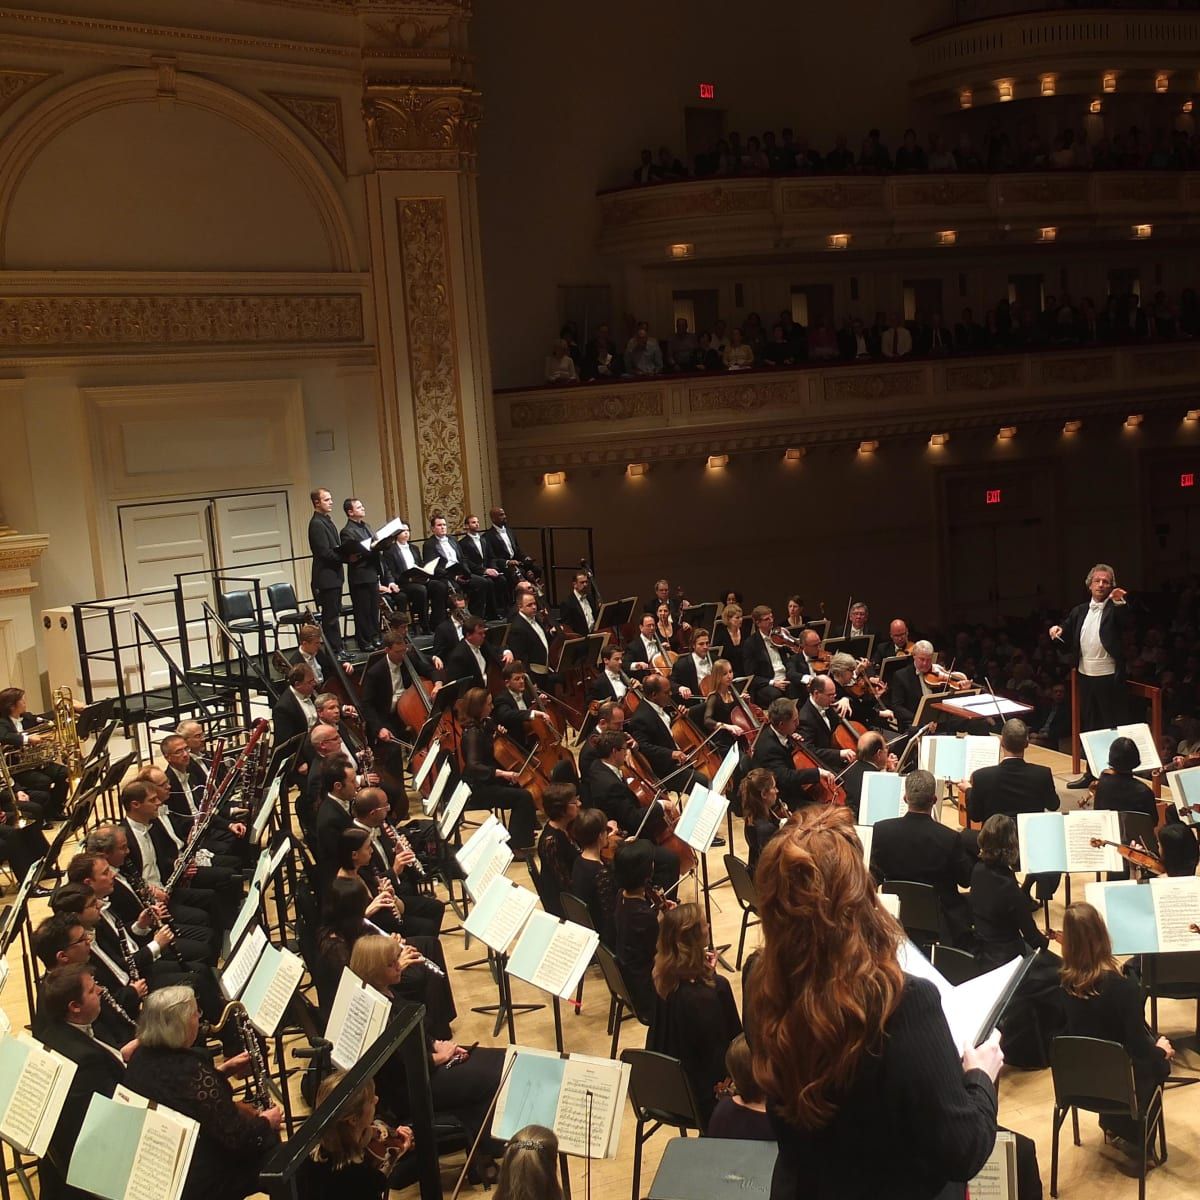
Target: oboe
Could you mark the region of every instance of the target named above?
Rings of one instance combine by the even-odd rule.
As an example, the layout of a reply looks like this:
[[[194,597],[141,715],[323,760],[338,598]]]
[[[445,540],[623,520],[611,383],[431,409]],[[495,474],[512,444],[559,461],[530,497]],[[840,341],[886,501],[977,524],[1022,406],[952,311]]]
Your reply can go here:
[[[217,1022],[210,1027],[210,1033],[217,1033],[224,1027],[231,1015],[235,1020],[241,1040],[250,1059],[252,1071],[251,1100],[252,1105],[262,1112],[273,1105],[270,1088],[269,1074],[257,1033],[243,1004],[239,1001],[232,1001],[226,1006]]]
[[[419,877],[426,877],[426,871],[405,835],[399,833],[388,821],[383,820],[383,828],[394,843],[402,850],[412,855],[414,860],[412,864]]]
[[[137,1022],[125,1009],[121,1003],[104,987],[98,987],[101,1004],[105,1007],[116,1017],[131,1029],[136,1030]]]

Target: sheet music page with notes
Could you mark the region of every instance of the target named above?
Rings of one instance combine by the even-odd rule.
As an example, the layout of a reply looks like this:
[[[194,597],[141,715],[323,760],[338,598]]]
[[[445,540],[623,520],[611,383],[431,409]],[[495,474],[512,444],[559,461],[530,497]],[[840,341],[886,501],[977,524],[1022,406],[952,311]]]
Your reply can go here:
[[[247,989],[247,1006],[252,1024],[265,1037],[273,1037],[288,1007],[303,974],[304,966],[302,959],[286,949],[280,950],[270,945],[260,962],[251,985]],[[258,986],[260,973],[265,977],[265,986]]]
[[[523,888],[502,876],[496,876],[468,915],[464,928],[492,949],[503,954],[537,905],[537,896],[530,890]]]
[[[267,935],[261,926],[254,926],[242,940],[228,962],[220,977],[221,990],[227,1000],[235,999],[240,995],[248,982],[267,944]]]
[[[442,764],[431,788],[429,795],[421,800],[421,806],[425,816],[432,816],[440,802],[442,794],[448,782],[451,771],[451,763],[447,758]]]
[[[964,738],[965,774],[961,778],[969,779],[976,770],[986,767],[998,765],[999,761],[1000,744],[998,738],[991,735],[969,735]]]
[[[505,874],[514,857],[507,843],[503,842],[494,842],[490,854],[479,861],[465,880],[466,886],[473,900],[478,900],[486,891],[493,879]]]
[[[434,738],[430,743],[426,751],[426,755],[414,776],[414,790],[419,791],[436,763],[441,751],[440,739]]]
[[[619,1140],[620,1122],[628,1079],[628,1068],[612,1060],[572,1054],[566,1062],[553,1129],[559,1137],[560,1151],[582,1157],[607,1158],[615,1156]]]
[[[998,1131],[992,1153],[977,1176],[969,1181],[968,1190],[970,1200],[1017,1200],[1016,1157],[1016,1140],[1012,1132]]]
[[[1119,852],[1112,846],[1095,847],[1090,844],[1092,838],[1113,842],[1120,842],[1119,815],[1115,810],[1076,810],[1064,815],[1067,870],[1074,872],[1120,872],[1124,864]]]
[[[8,1103],[0,1120],[0,1127],[6,1140],[40,1157],[44,1154],[60,1113],[68,1085],[76,1070],[75,1064],[47,1050],[30,1038],[9,1039],[0,1050],[0,1065],[6,1078],[16,1064],[20,1063]],[[65,1083],[60,1085],[64,1064],[70,1068]]]
[[[530,981],[536,986],[554,995],[564,997],[574,990],[578,977],[586,967],[598,940],[595,932],[570,922],[557,922],[556,927]]]
[[[1192,923],[1200,924],[1200,876],[1174,878],[1160,877],[1153,879],[1149,885],[1153,898],[1159,950],[1163,952],[1200,950],[1200,936],[1189,928]]]
[[[334,1064],[345,1071],[350,1069],[386,1024],[390,1006],[386,997],[357,978],[347,966],[343,972],[331,1011],[325,1036],[333,1043],[331,1055]]]
[[[188,1149],[189,1132],[183,1122],[190,1119],[180,1116],[169,1116],[164,1112],[147,1108],[125,1195],[125,1200],[173,1200],[181,1191],[191,1155]]]

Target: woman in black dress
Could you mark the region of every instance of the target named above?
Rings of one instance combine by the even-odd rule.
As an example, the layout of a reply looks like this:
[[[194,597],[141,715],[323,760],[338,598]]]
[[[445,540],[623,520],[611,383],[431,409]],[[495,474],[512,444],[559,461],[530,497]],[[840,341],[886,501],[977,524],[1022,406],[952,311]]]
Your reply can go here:
[[[1134,776],[1134,771],[1140,764],[1140,753],[1135,743],[1129,737],[1118,737],[1112,742],[1109,752],[1109,767],[1097,781],[1094,802],[1095,810],[1112,810],[1142,813],[1157,822],[1157,809],[1153,793],[1147,785]]]
[[[652,851],[649,843],[639,839],[619,845],[613,860],[613,872],[616,894],[614,919],[616,940],[615,954],[619,962],[639,1019],[648,1024],[653,1016],[655,1001],[653,974],[659,934],[659,913],[647,896],[653,869]]]
[[[335,1194],[339,1200],[387,1200],[390,1177],[402,1157],[412,1149],[413,1131],[405,1126],[391,1127],[376,1119],[377,1097],[374,1082],[369,1079],[353,1096],[336,1119],[328,1126],[298,1174],[299,1191],[304,1200],[314,1200]],[[326,1077],[318,1089],[315,1108],[319,1108],[342,1083],[346,1074],[339,1070]]]
[[[708,950],[708,929],[700,906],[686,902],[662,914],[653,977],[656,996],[646,1048],[680,1059],[690,1083],[700,1116],[706,1126],[716,1104],[716,1088],[726,1078],[724,1056],[732,1040],[743,1031],[741,1021],[729,982],[715,971],[715,955]]]
[[[518,773],[500,769],[494,754],[495,723],[491,716],[493,704],[491,695],[484,688],[471,688],[458,703],[456,709],[462,731],[460,748],[463,777],[472,790],[467,808],[509,810],[509,834],[515,857],[523,860],[534,847],[537,810],[530,792],[517,784]]]
[[[709,1121],[706,1132],[707,1136],[746,1140],[762,1140],[774,1142],[776,1138],[774,1128],[768,1115],[765,1094],[754,1076],[752,1056],[745,1034],[739,1034],[731,1043],[726,1053],[725,1064],[731,1090],[719,1100]]]
[[[1006,1061],[1015,1066],[1033,1068],[1049,1066],[1049,1045],[1063,1025],[1062,995],[1057,983],[1061,962],[1048,948],[1051,940],[1056,942],[1061,938],[1056,930],[1045,936],[1038,927],[1028,899],[1016,882],[1013,868],[1018,860],[1016,824],[1007,814],[997,813],[988,818],[978,835],[979,860],[973,868],[968,900],[977,940],[976,957],[989,969],[1035,952],[1038,958],[1026,973],[1001,1022],[1001,1045]]]
[[[605,857],[612,836],[609,819],[603,810],[589,807],[575,818],[572,833],[580,851],[572,866],[570,892],[587,905],[595,928],[606,947],[615,946],[614,916],[615,910],[614,886],[610,865]]]
[[[779,818],[773,815],[779,803],[779,793],[774,773],[768,768],[759,767],[750,771],[742,782],[739,792],[748,854],[748,866],[752,876],[755,872],[760,855],[768,842],[779,833],[781,826]]]
[[[248,1054],[226,1061],[222,1067],[214,1067],[207,1054],[193,1048],[199,1031],[200,1015],[192,989],[184,986],[170,986],[151,993],[145,1000],[138,1026],[138,1046],[128,1063],[124,1083],[131,1091],[200,1122],[194,1152],[182,1193],[182,1200],[240,1200],[258,1191],[258,1171],[278,1142],[283,1110],[275,1105],[254,1116],[235,1103],[227,1074],[244,1073],[249,1066]]]
[[[435,1038],[426,1030],[430,1090],[434,1109],[458,1117],[472,1142],[484,1123],[492,1098],[501,1083],[505,1052],[493,1047],[464,1048],[450,1039]],[[395,1008],[408,1002],[402,987],[403,977],[414,967],[411,948],[398,945],[394,938],[368,934],[357,941],[349,965],[356,975],[391,1000]],[[408,1083],[400,1058],[395,1055],[377,1077],[381,1100],[394,1117],[402,1118],[411,1112]],[[504,1144],[485,1135],[472,1162],[473,1182],[493,1182],[496,1172],[493,1160]]]
[[[735,743],[745,744],[746,730],[733,722],[733,715],[738,702],[732,687],[733,669],[728,659],[718,658],[713,664],[711,676],[712,690],[704,702],[702,720],[705,736],[711,736],[711,743],[717,754],[723,757]],[[741,759],[748,761],[744,751]]]
[[[725,606],[713,631],[712,644],[712,652],[729,661],[735,678],[742,674],[745,636],[743,632],[743,610],[740,604],[732,603]]]
[[[556,917],[562,917],[561,892],[571,892],[572,869],[581,852],[571,836],[571,829],[580,811],[580,802],[574,783],[552,783],[545,791],[543,797],[543,810],[547,819],[538,838],[537,851],[541,867],[540,884],[541,898],[544,909]]]
[[[365,935],[386,933],[368,914],[371,899],[362,880],[335,878],[327,889],[316,940],[315,982],[321,1011],[328,1017],[344,968],[350,965],[354,946]],[[406,939],[408,944],[438,967],[441,973],[419,963],[405,973],[402,989],[405,998],[426,1006],[426,1027],[435,1037],[450,1037],[450,1024],[457,1014],[441,944],[435,936],[420,936]],[[404,940],[393,934],[398,943]]]
[[[880,905],[847,809],[811,805],[762,851],[757,874],[764,941],[745,991],[746,1012],[752,1017],[754,1072],[766,1093],[779,1149],[771,1190],[772,1200],[927,1200],[952,1194],[960,1197],[991,1154],[996,1134],[995,1078],[1003,1060],[994,1041],[962,1054],[952,1039],[933,984],[904,975],[896,956],[900,929]]]
[[[1152,1104],[1161,1104],[1160,1084],[1168,1077],[1175,1050],[1165,1037],[1154,1038],[1144,1020],[1144,1002],[1137,982],[1121,973],[1113,956],[1108,931],[1098,911],[1088,903],[1075,903],[1065,911],[1062,934],[1062,985],[1065,996],[1067,1034],[1119,1042],[1129,1053],[1133,1066],[1136,1093],[1140,1111],[1146,1113]],[[1098,1119],[1107,1136],[1134,1142],[1137,1136],[1137,1123],[1129,1116],[1103,1115]],[[1143,1150],[1139,1144],[1128,1147],[1140,1159]]]

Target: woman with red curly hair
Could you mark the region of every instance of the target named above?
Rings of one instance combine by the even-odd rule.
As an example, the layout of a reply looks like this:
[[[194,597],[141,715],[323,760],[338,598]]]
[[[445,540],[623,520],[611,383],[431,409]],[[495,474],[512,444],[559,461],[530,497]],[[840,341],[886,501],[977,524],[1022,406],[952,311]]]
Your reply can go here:
[[[902,931],[879,904],[848,809],[810,806],[764,848],[756,871],[764,944],[746,987],[755,1075],[766,1093],[779,1147],[771,1200],[877,1200],[927,1200],[965,1194],[963,1185],[983,1167],[995,1141],[997,1102],[994,1081],[1003,1059],[994,1038],[979,1049],[955,1047],[933,984],[905,975],[896,956]]]

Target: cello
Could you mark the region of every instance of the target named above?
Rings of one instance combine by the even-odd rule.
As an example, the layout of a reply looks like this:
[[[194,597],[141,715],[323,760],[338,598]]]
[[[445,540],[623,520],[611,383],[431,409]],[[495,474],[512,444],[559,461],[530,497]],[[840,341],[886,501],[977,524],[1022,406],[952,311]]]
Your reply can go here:
[[[805,786],[809,794],[816,802],[830,805],[845,806],[847,798],[845,790],[838,778],[827,779],[822,773],[815,782]],[[819,771],[825,770],[818,760],[808,751],[802,738],[799,733],[793,733],[788,736],[792,751],[792,760],[795,770],[815,769]]]
[[[527,754],[514,739],[506,733],[498,731],[494,734],[493,753],[499,769],[517,773],[516,786],[529,790],[538,812],[544,812],[543,801],[544,792],[551,782],[538,759],[536,747]]]
[[[627,770],[622,771],[622,776],[635,795],[641,807],[649,809],[658,801],[663,790],[649,764],[640,751],[631,748],[626,755]],[[681,875],[696,868],[696,858],[693,849],[673,832],[676,820],[669,817],[660,809],[658,827],[651,837],[655,843],[672,851],[679,860]],[[650,819],[648,813],[643,825]]]

